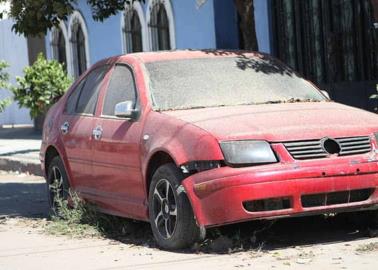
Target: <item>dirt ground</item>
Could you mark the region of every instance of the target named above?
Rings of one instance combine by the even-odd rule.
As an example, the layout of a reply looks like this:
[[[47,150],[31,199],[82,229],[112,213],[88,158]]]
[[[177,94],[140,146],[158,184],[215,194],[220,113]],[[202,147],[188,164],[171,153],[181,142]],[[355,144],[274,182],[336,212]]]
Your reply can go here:
[[[367,228],[347,223],[344,219],[336,217],[330,218],[312,217],[280,220],[260,235],[255,247],[245,248],[229,253],[221,253],[216,250],[203,252],[190,250],[177,252],[170,252],[158,250],[151,242],[151,235],[147,224],[141,224],[137,225],[147,232],[138,241],[127,239],[123,240],[107,238],[95,238],[75,239],[65,236],[54,236],[46,234],[42,228],[48,217],[48,210],[45,192],[46,187],[42,178],[33,176],[9,174],[2,172],[0,176],[0,270],[30,269],[165,269],[276,269],[378,269],[378,238],[373,236],[376,234]],[[256,224],[252,222],[227,227],[222,229],[229,235],[235,235],[251,241],[257,235],[253,233]]]

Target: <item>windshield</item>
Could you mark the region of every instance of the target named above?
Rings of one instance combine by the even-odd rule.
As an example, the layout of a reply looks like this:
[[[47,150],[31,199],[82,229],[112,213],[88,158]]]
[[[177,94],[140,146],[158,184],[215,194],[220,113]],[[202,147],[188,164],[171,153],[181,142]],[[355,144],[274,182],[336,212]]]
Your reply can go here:
[[[171,110],[197,108],[271,103],[321,101],[327,100],[312,84],[300,77],[290,69],[276,60],[264,55],[250,57],[241,55],[230,57],[218,57],[174,60],[147,63],[146,67],[150,81],[150,93],[155,110]]]

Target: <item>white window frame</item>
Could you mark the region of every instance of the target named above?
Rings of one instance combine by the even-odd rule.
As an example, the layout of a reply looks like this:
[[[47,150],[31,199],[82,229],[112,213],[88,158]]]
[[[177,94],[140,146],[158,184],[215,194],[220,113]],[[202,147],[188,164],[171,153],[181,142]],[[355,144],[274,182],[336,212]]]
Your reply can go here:
[[[58,34],[61,30],[65,40],[66,61],[66,65],[67,73],[72,76],[71,63],[70,43],[68,35],[67,28],[66,24],[62,21],[60,21],[59,25],[55,27],[52,28],[50,37],[51,55],[53,59],[58,60],[58,47],[57,49],[58,43]]]
[[[156,44],[153,44],[152,31],[151,27],[149,27],[151,19],[151,15],[154,5],[161,3],[164,4],[165,9],[168,19],[169,23],[169,27],[170,45],[171,50],[175,50],[176,48],[175,26],[175,21],[173,9],[170,0],[149,0],[147,6],[147,14],[146,19],[148,27],[148,32],[150,51],[151,49],[152,51]]]
[[[125,26],[126,17],[131,15],[131,11],[134,10],[138,16],[141,25],[142,43],[143,51],[148,51],[150,50],[149,45],[147,27],[147,25],[142,6],[140,2],[138,1],[133,1],[133,5],[131,6],[132,5],[126,3],[124,12],[122,12],[121,21],[121,29],[122,45],[122,49],[123,53],[131,53],[128,49],[126,38],[125,30],[126,24]]]
[[[77,26],[80,25],[81,28],[85,39],[85,44],[86,64],[86,68],[87,70],[90,66],[90,62],[89,43],[89,37],[86,23],[83,16],[82,15],[78,10],[75,10],[70,17],[68,25],[69,42],[70,46],[70,54],[72,75],[76,77],[78,77],[77,70],[77,59],[76,44],[75,35],[77,30]]]

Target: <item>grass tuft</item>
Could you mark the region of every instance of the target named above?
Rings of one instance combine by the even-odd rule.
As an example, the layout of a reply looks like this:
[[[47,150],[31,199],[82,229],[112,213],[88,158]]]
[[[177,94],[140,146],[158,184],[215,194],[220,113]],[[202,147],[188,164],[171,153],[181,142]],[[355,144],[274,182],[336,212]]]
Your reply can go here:
[[[378,251],[378,242],[373,242],[371,243],[365,244],[358,246],[359,247],[355,250],[358,252],[362,253]]]
[[[51,221],[45,227],[46,232],[53,235],[65,235],[78,238],[95,237],[117,237],[123,235],[127,232],[128,226],[130,222],[122,218],[117,217],[104,214],[99,212],[94,205],[88,203],[83,200],[75,193],[71,191],[69,193],[69,199],[68,201],[59,196],[60,192],[57,189],[55,200],[56,209],[51,216]]]

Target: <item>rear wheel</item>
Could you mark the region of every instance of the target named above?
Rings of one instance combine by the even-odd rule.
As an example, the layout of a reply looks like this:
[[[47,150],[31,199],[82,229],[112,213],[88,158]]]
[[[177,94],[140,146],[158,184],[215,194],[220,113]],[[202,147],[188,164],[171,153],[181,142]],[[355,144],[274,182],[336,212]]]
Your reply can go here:
[[[48,198],[49,204],[52,214],[57,215],[59,214],[59,209],[63,203],[67,203],[69,196],[69,184],[67,174],[64,167],[63,163],[60,157],[58,156],[53,158],[49,166],[47,176],[47,182]]]
[[[152,230],[158,245],[165,249],[176,249],[185,248],[190,246],[199,240],[200,230],[196,223],[190,203],[185,193],[180,191],[179,187],[183,178],[181,171],[173,164],[165,164],[157,169],[153,176],[149,191],[149,216]]]

